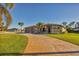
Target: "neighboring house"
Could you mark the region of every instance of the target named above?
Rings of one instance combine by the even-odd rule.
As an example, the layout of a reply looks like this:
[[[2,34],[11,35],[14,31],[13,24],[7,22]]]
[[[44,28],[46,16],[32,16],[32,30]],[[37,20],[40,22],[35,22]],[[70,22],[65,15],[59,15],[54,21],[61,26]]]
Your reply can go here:
[[[24,29],[20,30],[22,29],[12,28],[7,30],[10,32],[20,32],[24,33],[26,31]]]
[[[19,29],[15,28],[10,28],[12,29],[9,29],[7,30],[11,32],[15,32]]]
[[[38,26],[33,26],[25,27],[25,33],[65,33],[66,32],[66,28],[64,26],[57,24],[44,24],[46,25],[42,25],[40,29]]]

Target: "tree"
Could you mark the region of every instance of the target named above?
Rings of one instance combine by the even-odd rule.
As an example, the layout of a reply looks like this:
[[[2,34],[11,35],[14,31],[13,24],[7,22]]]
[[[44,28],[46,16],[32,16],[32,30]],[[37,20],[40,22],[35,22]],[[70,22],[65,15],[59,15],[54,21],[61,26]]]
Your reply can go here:
[[[67,22],[65,22],[61,23],[65,26],[67,25]]]
[[[24,24],[23,22],[18,22],[18,24],[21,28],[20,29],[22,33],[22,28]]]
[[[45,23],[40,22],[39,21],[36,25],[40,27]]]
[[[70,22],[68,25],[67,22],[64,22],[62,23],[65,28],[66,26],[67,31],[69,32],[73,32],[73,28],[72,27],[75,23],[75,21],[71,21],[73,22]]]
[[[35,25],[39,28],[38,29],[40,33],[42,26],[43,28],[44,23],[40,22],[39,22]]]
[[[4,21],[3,23],[2,21],[2,31],[5,31]]]
[[[68,24],[70,26],[71,26],[75,24],[75,21],[73,21]]]
[[[75,31],[73,30],[73,26],[75,23],[75,21],[73,21],[69,23],[67,27],[68,27],[68,31],[71,32]]]
[[[13,3],[4,3],[6,4],[0,3],[0,30],[2,30],[2,23],[3,19],[2,16],[4,15],[6,19],[6,24],[5,29],[7,30],[9,25],[11,24],[12,19],[11,15],[9,11],[9,9],[12,9],[14,5]]]

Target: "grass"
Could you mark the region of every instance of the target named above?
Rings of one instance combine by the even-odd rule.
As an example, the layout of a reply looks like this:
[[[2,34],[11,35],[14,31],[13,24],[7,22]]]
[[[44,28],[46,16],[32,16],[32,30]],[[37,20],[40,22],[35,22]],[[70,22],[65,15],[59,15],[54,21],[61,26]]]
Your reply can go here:
[[[79,34],[73,33],[69,33],[65,34],[48,34],[48,36],[60,39],[74,44],[79,45]]]
[[[0,54],[4,53],[4,54],[13,53],[17,54],[15,53],[21,53],[25,50],[24,49],[26,46],[28,42],[27,37],[22,35],[12,34],[0,34]],[[14,54],[12,54],[12,55],[13,55]]]

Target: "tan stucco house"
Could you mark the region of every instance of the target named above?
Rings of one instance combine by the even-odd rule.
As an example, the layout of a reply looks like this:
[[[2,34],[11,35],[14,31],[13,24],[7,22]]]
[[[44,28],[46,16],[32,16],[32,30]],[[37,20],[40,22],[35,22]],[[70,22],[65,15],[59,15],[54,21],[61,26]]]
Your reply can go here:
[[[35,25],[33,26],[25,27],[25,33],[65,33],[66,32],[66,28],[64,26],[57,24],[44,24],[46,25],[42,25],[41,27]]]

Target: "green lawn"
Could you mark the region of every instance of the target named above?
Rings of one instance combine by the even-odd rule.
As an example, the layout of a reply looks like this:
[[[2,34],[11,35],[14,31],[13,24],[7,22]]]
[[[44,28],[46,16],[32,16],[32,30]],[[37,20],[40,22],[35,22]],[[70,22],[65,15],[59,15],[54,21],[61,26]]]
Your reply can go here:
[[[69,34],[48,34],[48,36],[53,37],[66,41],[74,44],[79,45],[79,34],[71,33],[67,33]]]
[[[24,50],[28,42],[27,37],[22,35],[17,35],[17,34],[0,34],[0,55],[1,55],[1,53],[5,53],[6,54],[6,53],[22,53]],[[11,54],[12,56],[13,54]],[[15,55],[15,54],[14,55]]]

